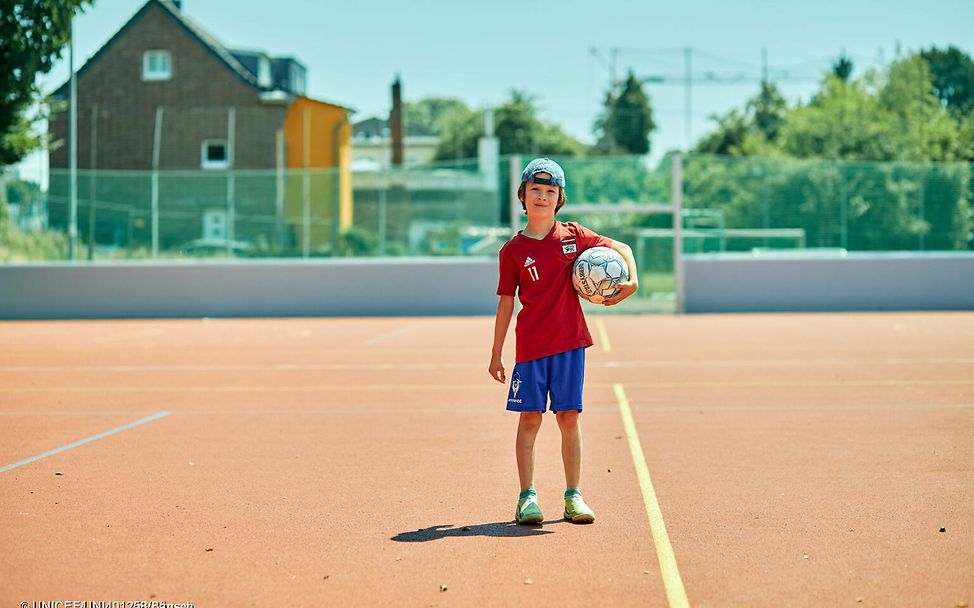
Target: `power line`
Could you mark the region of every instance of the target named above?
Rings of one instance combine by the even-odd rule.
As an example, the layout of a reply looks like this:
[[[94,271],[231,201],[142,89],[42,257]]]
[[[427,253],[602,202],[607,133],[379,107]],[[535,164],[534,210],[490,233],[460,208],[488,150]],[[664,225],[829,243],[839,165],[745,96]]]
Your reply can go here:
[[[609,47],[608,59],[604,57],[597,47],[592,46],[589,51],[609,74],[611,91],[618,89],[622,83],[616,76],[619,55],[683,56],[683,73],[636,74],[631,68],[630,72],[642,83],[665,86],[683,86],[685,90],[684,108],[686,144],[688,150],[692,145],[692,118],[694,114],[692,106],[692,91],[694,86],[731,86],[745,84],[758,84],[766,82],[787,83],[808,83],[819,82],[823,76],[823,72],[811,74],[804,70],[796,72],[796,68],[811,66],[812,60],[773,67],[768,62],[767,49],[763,46],[760,64],[718,55],[692,47],[674,48]],[[731,70],[694,69],[694,61],[700,58],[735,67]],[[822,60],[828,66],[831,60]]]

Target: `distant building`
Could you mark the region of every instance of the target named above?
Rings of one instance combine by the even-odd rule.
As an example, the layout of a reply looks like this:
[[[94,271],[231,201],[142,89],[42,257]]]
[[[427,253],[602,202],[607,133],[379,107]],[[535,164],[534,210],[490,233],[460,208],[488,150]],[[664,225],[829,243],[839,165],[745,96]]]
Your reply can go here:
[[[222,221],[228,234],[245,239],[247,229],[225,224],[265,210],[285,209],[286,219],[278,218],[279,225],[297,226],[308,197],[289,180],[285,188],[274,188],[274,171],[267,172],[270,187],[231,188],[229,193],[215,191],[211,177],[203,188],[196,188],[205,172],[288,169],[333,169],[326,179],[316,179],[310,201],[312,216],[339,220],[320,223],[310,236],[316,244],[352,222],[350,167],[350,108],[306,97],[307,69],[293,57],[274,57],[260,50],[230,50],[181,12],[180,1],[150,0],[78,71],[77,152],[79,171],[93,170],[99,184],[79,186],[79,204],[96,199],[95,211],[130,205],[128,234],[119,234],[119,228],[99,221],[96,242],[137,240],[144,229],[145,185],[110,188],[104,170],[192,171],[177,188],[172,182],[159,193],[168,209],[178,209],[200,225],[194,230],[183,221],[164,224],[161,240],[170,246],[190,235],[219,236]],[[56,144],[49,154],[51,173],[51,219],[54,226],[66,225],[67,183],[56,175],[68,166],[68,104],[63,104],[53,115],[49,126]],[[69,100],[69,82],[54,93],[59,100]],[[228,201],[234,203],[241,215],[227,217]],[[86,214],[79,213],[80,234],[85,235]],[[289,241],[303,236],[289,227]]]
[[[388,119],[372,117],[353,124],[351,154],[351,167],[353,171],[377,171],[389,168],[392,163],[392,139]],[[439,142],[439,136],[422,135],[409,133],[407,125],[407,132],[404,138],[404,166],[408,168],[432,162]]]

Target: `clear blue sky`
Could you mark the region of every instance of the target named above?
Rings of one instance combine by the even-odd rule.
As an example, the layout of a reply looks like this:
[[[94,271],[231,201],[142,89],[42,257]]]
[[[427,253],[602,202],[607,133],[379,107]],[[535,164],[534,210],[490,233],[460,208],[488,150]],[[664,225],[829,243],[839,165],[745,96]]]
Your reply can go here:
[[[593,141],[591,130],[609,83],[609,66],[613,47],[619,76],[631,69],[639,76],[665,76],[669,83],[646,84],[659,128],[651,137],[653,157],[667,149],[687,147],[684,74],[684,48],[691,46],[693,75],[760,77],[764,48],[770,73],[790,101],[807,100],[817,81],[843,49],[854,61],[856,73],[894,58],[898,47],[905,53],[929,47],[954,45],[974,55],[974,0],[822,0],[678,1],[570,0],[542,2],[503,0],[481,3],[442,0],[322,2],[318,0],[276,0],[272,2],[243,2],[239,0],[184,0],[183,12],[229,47],[254,48],[298,58],[308,67],[308,95],[355,108],[354,120],[390,112],[390,86],[397,73],[401,75],[405,100],[416,100],[428,96],[456,97],[477,108],[502,103],[514,87],[535,96],[542,116],[585,142]],[[76,20],[76,67],[80,67],[144,4],[139,0],[98,0]],[[712,128],[711,116],[741,105],[758,90],[756,81],[733,85],[693,84],[690,133],[693,139]],[[50,91],[68,78],[67,51],[53,71],[42,79],[43,90]],[[25,173],[35,173],[42,162],[35,157],[24,162]]]

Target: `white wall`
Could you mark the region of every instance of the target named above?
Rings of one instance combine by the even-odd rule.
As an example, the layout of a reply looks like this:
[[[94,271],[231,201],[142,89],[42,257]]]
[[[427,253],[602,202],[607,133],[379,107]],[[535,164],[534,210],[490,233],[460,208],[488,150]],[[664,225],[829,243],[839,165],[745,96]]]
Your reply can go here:
[[[192,317],[463,315],[493,314],[496,309],[497,262],[492,258],[388,258],[347,260],[261,260],[184,263],[103,263],[0,265],[0,319]]]
[[[255,260],[222,262],[0,264],[0,319],[299,316],[492,315],[496,309],[497,262],[491,258],[394,258],[315,260]],[[686,312],[834,311],[851,310],[974,310],[974,254],[925,254],[850,254],[844,258],[806,259],[798,257],[756,258],[749,255],[689,256],[685,259]]]
[[[755,257],[749,254],[721,254],[685,256],[685,311],[691,312],[855,311],[910,310],[974,310],[974,253],[851,253],[842,257],[810,258],[801,254]]]

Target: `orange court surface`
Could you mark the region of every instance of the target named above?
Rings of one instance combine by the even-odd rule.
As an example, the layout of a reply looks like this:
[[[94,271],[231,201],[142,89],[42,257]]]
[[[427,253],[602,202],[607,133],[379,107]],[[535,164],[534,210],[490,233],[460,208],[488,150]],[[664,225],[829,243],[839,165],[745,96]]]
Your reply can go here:
[[[587,354],[582,489],[598,517],[593,525],[573,525],[561,519],[564,484],[558,427],[547,415],[538,438],[536,485],[546,520],[540,527],[513,524],[518,487],[514,455],[516,415],[504,411],[507,389],[487,375],[494,318],[256,319],[2,322],[0,334],[0,606],[36,606],[55,601],[151,602],[203,606],[910,606],[954,608],[974,604],[974,312],[669,316],[589,315],[595,344]],[[514,363],[512,330],[504,359],[509,376]]]

